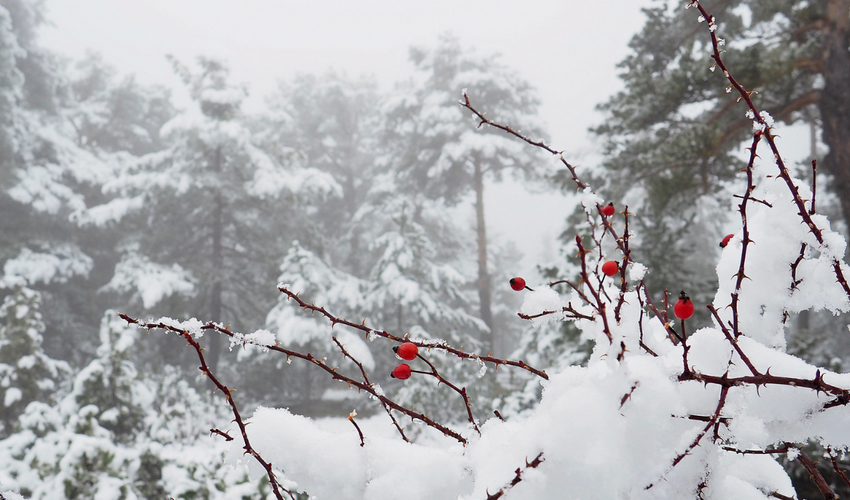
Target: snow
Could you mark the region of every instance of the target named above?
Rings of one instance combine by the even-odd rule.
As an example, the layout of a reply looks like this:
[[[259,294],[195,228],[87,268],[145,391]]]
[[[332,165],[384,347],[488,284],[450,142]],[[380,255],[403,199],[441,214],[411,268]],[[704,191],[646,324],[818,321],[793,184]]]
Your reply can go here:
[[[540,314],[544,312],[553,312],[556,314],[549,314],[533,320],[534,324],[544,323],[563,318],[562,309],[565,305],[559,294],[555,291],[543,285],[539,285],[532,291],[525,292],[523,303],[520,310],[524,314],[530,316]]]
[[[47,284],[58,282],[63,283],[72,277],[77,276],[87,277],[93,266],[93,260],[76,246],[62,245],[45,252],[35,252],[27,248],[23,248],[16,257],[8,259],[4,264],[3,271],[5,277],[17,276],[22,278],[31,285],[41,282]]]
[[[635,262],[628,266],[628,279],[633,282],[639,282],[643,280],[648,270],[643,264]]]
[[[206,324],[196,318],[192,318],[186,321],[182,321],[168,317],[160,317],[159,319],[150,321],[150,323],[160,323],[181,330],[188,332],[195,340],[202,338],[205,331],[202,327]]]
[[[15,387],[10,387],[6,389],[4,397],[4,406],[8,407],[21,399],[23,394],[21,390]]]
[[[131,292],[140,298],[144,307],[149,310],[164,299],[175,294],[191,296],[195,293],[194,281],[190,273],[177,264],[167,266],[150,261],[147,257],[131,251],[117,264],[112,278],[103,289],[123,293]]]

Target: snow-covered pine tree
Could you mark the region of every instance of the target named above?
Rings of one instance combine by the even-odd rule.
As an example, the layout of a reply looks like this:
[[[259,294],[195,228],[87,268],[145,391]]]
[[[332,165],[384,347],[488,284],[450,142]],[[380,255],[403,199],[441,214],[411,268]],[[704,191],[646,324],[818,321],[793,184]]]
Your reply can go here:
[[[244,471],[222,463],[228,442],[218,437],[210,437],[207,425],[228,417],[221,406],[211,405],[185,379],[185,375],[176,369],[167,369],[155,376],[140,374],[131,359],[136,345],[137,329],[129,326],[113,311],[107,311],[101,323],[99,355],[73,378],[71,390],[54,404],[40,401],[32,402],[20,416],[17,432],[0,441],[0,485],[22,494],[32,500],[110,498],[160,499],[168,497],[222,499],[241,498],[264,499],[262,481],[250,481]]]
[[[132,155],[159,148],[154,132],[171,114],[165,91],[140,88],[130,80],[116,84],[111,77],[111,70],[92,58],[77,74],[69,74],[65,61],[37,47],[35,34],[43,19],[43,3],[24,0],[4,0],[0,5],[2,40],[0,44],[0,91],[3,109],[3,122],[0,126],[0,177],[4,186],[0,193],[0,207],[4,215],[0,223],[0,259],[4,263],[4,274],[23,277],[29,287],[40,290],[44,301],[45,347],[54,357],[67,357],[78,363],[86,363],[95,353],[97,323],[110,298],[97,292],[111,277],[117,258],[114,247],[118,237],[100,227],[86,224],[86,207],[106,202],[101,187]]]
[[[739,98],[712,61],[707,38],[693,26],[694,14],[676,1],[661,1],[644,10],[646,20],[641,31],[630,42],[631,53],[619,64],[625,88],[599,107],[607,117],[594,131],[604,142],[604,170],[595,181],[614,200],[626,202],[637,215],[632,221],[639,237],[635,257],[653,269],[646,279],[652,290],[687,288],[695,300],[709,301],[716,284],[712,262],[719,253],[718,244],[736,221],[735,207],[726,200],[739,188],[734,177],[747,161],[740,144],[748,138],[751,122],[735,104]],[[830,148],[827,156],[816,154],[796,167],[800,178],[811,179],[811,160],[817,158],[821,184],[838,195],[840,206],[827,206],[828,198],[820,196],[818,208],[836,221],[850,217],[850,160],[847,118],[850,114],[850,98],[846,83],[850,70],[850,58],[846,49],[850,30],[847,23],[848,3],[844,0],[815,2],[793,0],[778,2],[736,0],[719,2],[712,10],[717,19],[725,60],[737,69],[737,81],[755,92],[751,97],[777,121],[802,125],[804,141],[810,126],[815,149],[821,140]],[[832,183],[823,183],[824,172],[832,176]],[[700,321],[706,325],[710,318],[701,311]],[[574,189],[567,176],[564,188]]]
[[[166,297],[182,294],[185,300],[174,300],[159,307],[161,311],[173,315],[190,314],[221,322],[254,326],[271,305],[268,295],[259,292],[276,277],[274,262],[278,261],[292,236],[290,230],[297,225],[288,206],[302,206],[337,190],[335,182],[317,170],[302,168],[290,158],[268,153],[259,147],[264,131],[252,131],[240,109],[246,90],[228,81],[228,69],[222,62],[200,57],[198,74],[174,60],[175,71],[182,77],[193,98],[192,106],[166,123],[160,133],[168,147],[125,164],[124,168],[104,189],[115,197],[104,204],[89,208],[86,216],[102,221],[121,220],[126,232],[119,246],[124,253],[107,288],[136,296],[138,307],[149,310]],[[215,368],[221,353],[221,343],[215,337],[211,340],[209,362]]]
[[[543,135],[536,114],[538,102],[533,88],[515,72],[502,64],[496,56],[482,57],[463,49],[455,37],[444,35],[435,49],[411,49],[411,58],[418,73],[414,83],[399,87],[383,106],[383,141],[389,148],[384,158],[398,178],[398,187],[414,199],[418,196],[442,200],[450,206],[467,200],[472,193],[475,214],[478,314],[491,330],[481,338],[490,352],[499,345],[498,325],[493,321],[492,304],[491,262],[485,221],[484,192],[486,181],[499,181],[507,173],[523,178],[533,178],[540,174],[538,153],[521,143],[510,141],[486,128],[478,130],[469,126],[470,113],[457,106],[465,89],[487,110],[498,112],[500,119],[514,128],[536,137]]]
[[[42,320],[41,307],[41,297],[39,292],[26,287],[21,279],[16,284],[7,283],[13,289],[0,306],[0,398],[2,402],[0,409],[0,438],[4,438],[15,432],[19,417],[30,403],[36,401],[50,403],[59,387],[65,382],[71,371],[70,366],[65,362],[52,359],[45,354],[42,345],[45,326]]]
[[[298,236],[302,245],[324,256],[330,265],[356,276],[364,277],[373,258],[368,249],[370,239],[375,237],[377,227],[367,218],[361,216],[360,210],[370,197],[370,193],[383,169],[376,160],[383,149],[377,135],[380,96],[375,82],[366,78],[354,79],[332,72],[321,76],[301,75],[288,82],[281,82],[278,94],[270,99],[270,123],[265,127],[270,131],[263,145],[269,149],[275,147],[296,153],[306,165],[320,170],[333,177],[340,189],[340,195],[329,199],[317,207],[304,234]]]

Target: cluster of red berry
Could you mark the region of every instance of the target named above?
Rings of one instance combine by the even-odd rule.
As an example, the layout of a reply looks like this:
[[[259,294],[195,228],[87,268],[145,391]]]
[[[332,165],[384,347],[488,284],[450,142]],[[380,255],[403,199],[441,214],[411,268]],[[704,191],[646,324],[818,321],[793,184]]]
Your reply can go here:
[[[620,269],[618,264],[614,261],[606,261],[601,268],[602,271],[606,276],[611,277],[618,273]],[[604,206],[600,209],[602,214],[606,216],[606,217],[610,217],[614,215],[616,211],[616,209],[613,203],[609,202],[606,206]]]
[[[402,359],[410,361],[414,359],[418,356],[418,347],[411,342],[406,342],[401,345],[393,348],[394,352]],[[406,363],[401,363],[395,367],[391,373],[391,377],[402,380],[406,380],[411,376],[412,370],[410,366]]]
[[[684,291],[680,291],[679,299],[674,306],[674,315],[681,320],[689,319],[694,313],[695,308],[694,305]],[[610,277],[615,275],[620,271],[620,267],[616,261],[610,260],[601,265],[601,270],[605,275]],[[526,281],[521,277],[514,277],[509,280],[510,287],[516,291],[521,291],[524,289],[534,291],[526,285]],[[600,208],[601,213],[606,217],[614,216],[616,209],[614,204],[609,202],[608,204]],[[721,242],[720,246],[725,248],[734,235],[729,233]],[[395,378],[405,378],[409,377],[410,369],[405,363],[396,368],[398,371],[402,366],[407,367],[407,375],[403,377],[396,376],[394,371]],[[413,359],[416,355],[414,351],[413,357],[404,359]],[[398,348],[399,351],[407,344]],[[409,344],[415,349],[416,346]]]

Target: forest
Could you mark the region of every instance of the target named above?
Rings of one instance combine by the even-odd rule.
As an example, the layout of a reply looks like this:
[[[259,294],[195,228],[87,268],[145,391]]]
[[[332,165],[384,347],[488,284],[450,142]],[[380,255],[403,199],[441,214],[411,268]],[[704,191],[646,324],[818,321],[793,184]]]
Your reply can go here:
[[[38,0],[0,0],[0,482],[0,499],[426,499],[571,498],[828,499],[850,494],[850,391],[849,274],[846,239],[850,208],[850,0],[657,1],[619,66],[623,89],[598,106],[606,119],[592,130],[601,162],[580,166],[547,137],[535,86],[493,54],[467,47],[451,34],[435,36],[431,46],[409,48],[410,67],[388,91],[371,79],[331,72],[282,80],[261,114],[242,110],[249,89],[231,79],[227,61],[210,56],[168,61],[193,99],[187,108],[176,106],[166,86],[147,86],[117,71],[96,54],[73,61],[38,46],[38,33],[48,21]],[[556,257],[537,264],[536,275],[516,276],[519,250],[491,236],[484,191],[504,181],[574,200],[572,212],[551,215],[563,221]],[[809,136],[807,158],[788,158],[783,133]]]

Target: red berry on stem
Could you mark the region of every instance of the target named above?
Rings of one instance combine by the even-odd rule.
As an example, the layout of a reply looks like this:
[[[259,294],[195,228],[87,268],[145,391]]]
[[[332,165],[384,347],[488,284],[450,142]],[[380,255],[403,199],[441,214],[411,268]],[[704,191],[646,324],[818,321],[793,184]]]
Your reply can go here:
[[[411,370],[410,366],[405,363],[402,363],[395,367],[391,373],[391,377],[397,379],[404,380],[408,379],[411,375]]]
[[[601,208],[601,212],[607,217],[610,217],[614,215],[616,210],[614,204],[609,202],[609,203]]]
[[[693,314],[695,309],[694,305],[684,291],[681,291],[679,299],[674,306],[674,313],[676,317],[682,320],[689,319]]]
[[[728,244],[730,240],[734,237],[734,234],[730,234],[726,236],[725,236],[720,243],[720,247],[725,248]]]
[[[509,282],[511,287],[515,291],[521,291],[526,287],[526,283],[524,279],[520,277],[511,278]]]
[[[619,268],[618,264],[614,261],[606,261],[602,266],[602,271],[605,275],[609,276],[613,276],[619,272]]]
[[[408,360],[412,360],[416,358],[418,354],[418,347],[414,344],[410,342],[406,342],[399,346],[396,350],[396,354],[403,359]]]

